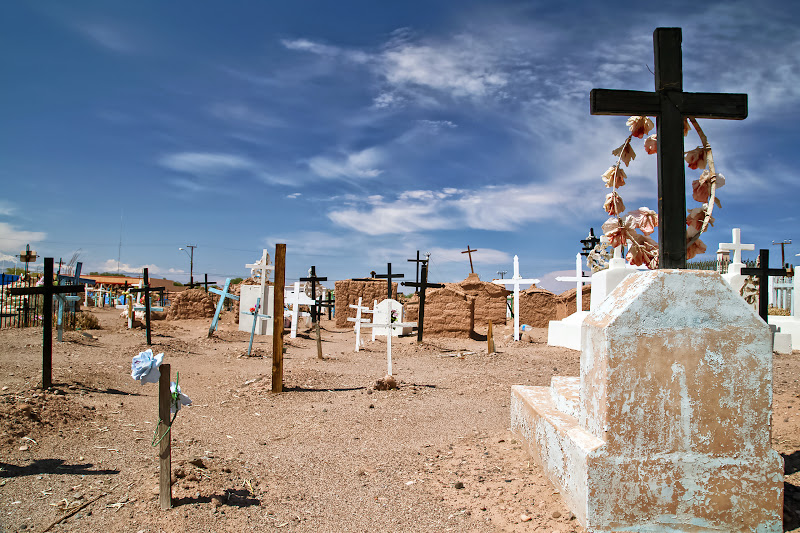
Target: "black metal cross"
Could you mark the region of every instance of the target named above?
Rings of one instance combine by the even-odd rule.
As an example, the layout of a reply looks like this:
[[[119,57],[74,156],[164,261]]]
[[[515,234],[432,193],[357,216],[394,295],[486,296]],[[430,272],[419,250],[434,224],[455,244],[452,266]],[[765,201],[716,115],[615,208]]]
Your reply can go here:
[[[53,258],[44,258],[44,285],[39,287],[10,288],[9,293],[13,295],[25,295],[40,294],[44,295],[43,304],[43,333],[42,352],[43,356],[42,375],[42,388],[47,389],[52,386],[52,334],[53,300],[55,294],[83,293],[85,289],[83,285],[69,285],[57,286],[53,285]]]
[[[759,258],[759,266],[752,268],[742,268],[740,274],[756,276],[759,278],[759,316],[766,322],[768,322],[768,300],[769,296],[768,283],[768,277],[773,276],[784,276],[791,275],[790,271],[784,268],[776,269],[772,269],[768,267],[769,259],[769,253],[768,249],[760,249]]]
[[[403,282],[402,286],[412,286],[419,289],[419,300],[418,327],[417,342],[421,343],[423,338],[424,313],[426,297],[426,288],[441,288],[445,285],[438,283],[429,283],[427,280],[427,262],[423,262],[421,268],[421,281],[416,283],[408,282]]]
[[[590,228],[589,235],[584,239],[579,240],[583,246],[583,251],[579,253],[585,257],[589,257],[588,256],[598,243],[600,243],[600,239],[594,235],[593,228]]]
[[[311,298],[316,303],[312,307],[312,321],[318,324],[319,318],[319,310],[318,305],[323,305],[318,303],[317,304],[316,289],[316,282],[325,281],[329,278],[325,277],[317,277],[315,270],[315,266],[311,266],[309,277],[303,277],[299,278],[299,281],[306,282],[311,282]]]
[[[194,288],[196,286],[200,286],[200,285],[204,286],[205,293],[209,291],[208,290],[209,285],[216,285],[219,283],[215,281],[208,282],[208,274],[205,274],[205,281],[201,282],[193,282],[189,284],[189,288]]]
[[[150,288],[149,283],[148,268],[143,268],[143,288],[133,288],[128,291],[131,293],[144,293],[145,307],[145,318],[146,340],[147,346],[151,345],[151,328],[150,305],[150,292],[154,290]]]
[[[416,255],[416,259],[408,259],[407,261],[416,263],[416,282],[418,285],[420,278],[420,264],[426,264],[429,259],[420,259],[420,253],[418,249]],[[419,292],[418,291],[417,285],[412,285],[415,286],[415,293]],[[405,281],[402,285],[406,285]]]
[[[590,110],[592,115],[632,115],[657,117],[658,210],[659,252],[659,268],[686,268],[686,213],[683,127],[684,117],[730,119],[745,119],[747,115],[747,94],[707,93],[683,93],[682,79],[681,28],[656,28],[653,35],[654,46],[655,92],[621,90],[593,89],[590,94]]]
[[[472,252],[479,251],[476,249],[470,249],[470,248],[469,244],[466,251],[462,251],[461,253],[467,253],[469,256],[470,263],[471,273],[474,273],[473,263],[471,255]]]

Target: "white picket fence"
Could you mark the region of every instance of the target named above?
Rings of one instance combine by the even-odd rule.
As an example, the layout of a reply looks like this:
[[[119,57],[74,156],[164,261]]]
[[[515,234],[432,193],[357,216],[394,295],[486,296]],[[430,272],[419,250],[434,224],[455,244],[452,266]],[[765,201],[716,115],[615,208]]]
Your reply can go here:
[[[796,313],[797,306],[796,302],[797,296],[800,292],[800,280],[797,275],[793,278],[783,277],[769,277],[769,304],[776,307],[788,310],[791,316],[797,316]]]

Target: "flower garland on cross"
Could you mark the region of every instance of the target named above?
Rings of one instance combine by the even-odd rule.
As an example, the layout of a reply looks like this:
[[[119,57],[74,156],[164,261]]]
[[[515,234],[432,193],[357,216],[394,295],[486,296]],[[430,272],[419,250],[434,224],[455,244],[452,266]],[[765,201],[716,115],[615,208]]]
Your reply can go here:
[[[619,187],[624,186],[627,176],[622,167],[623,162],[626,167],[637,157],[631,145],[633,137],[643,139],[654,127],[652,120],[645,116],[633,116],[626,120],[630,133],[622,145],[612,151],[612,155],[617,156],[617,162],[602,175],[603,182],[613,190],[606,195],[604,208],[611,217],[602,226],[607,242],[597,246],[610,246],[614,248],[628,244],[629,250],[625,257],[631,265],[644,265],[651,269],[658,268],[658,244],[651,236],[658,224],[658,217],[656,212],[646,207],[631,211],[623,218],[621,213],[626,210],[622,199],[618,192]],[[721,204],[716,195],[716,189],[725,183],[724,175],[716,173],[711,146],[701,127],[693,117],[684,118],[684,137],[693,128],[697,132],[702,145],[684,153],[684,158],[690,170],[703,169],[701,176],[692,182],[693,199],[701,203],[701,207],[689,209],[686,221],[688,227],[686,257],[690,259],[706,251],[706,246],[699,238],[714,222],[713,211],[714,205],[721,208]],[[657,135],[649,135],[644,141],[644,149],[647,154],[657,153]]]

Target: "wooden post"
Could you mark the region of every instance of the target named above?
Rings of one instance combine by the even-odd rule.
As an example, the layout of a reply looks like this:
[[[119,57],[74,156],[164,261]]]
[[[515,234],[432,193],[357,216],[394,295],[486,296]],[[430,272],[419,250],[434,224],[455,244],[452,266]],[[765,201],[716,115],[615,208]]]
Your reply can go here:
[[[315,321],[316,327],[316,335],[317,351],[317,355],[320,360],[324,359],[322,352],[321,341],[320,327],[319,320]]]
[[[169,424],[171,416],[170,411],[171,396],[170,385],[170,364],[162,364],[160,366],[159,391],[159,422],[157,434],[161,439],[159,446],[159,464],[160,468],[159,487],[159,500],[161,509],[164,510],[172,508],[171,481],[171,431]]]
[[[151,307],[150,302],[149,281],[148,268],[144,268],[143,273],[145,309],[146,342],[149,347],[151,344],[151,319],[150,315]]]
[[[488,325],[487,341],[488,345],[488,353],[491,354],[495,352],[495,345],[493,337],[493,333],[492,322],[493,321],[489,320]]]
[[[286,244],[276,244],[274,280],[273,321],[273,344],[272,367],[272,392],[282,392],[283,382],[283,359],[284,307],[285,265],[286,251]]]
[[[52,385],[52,329],[53,307],[53,295],[52,291],[53,283],[53,258],[44,258],[44,290],[43,299],[43,345],[42,352],[43,356],[42,371],[42,385],[43,389],[49,389]]]

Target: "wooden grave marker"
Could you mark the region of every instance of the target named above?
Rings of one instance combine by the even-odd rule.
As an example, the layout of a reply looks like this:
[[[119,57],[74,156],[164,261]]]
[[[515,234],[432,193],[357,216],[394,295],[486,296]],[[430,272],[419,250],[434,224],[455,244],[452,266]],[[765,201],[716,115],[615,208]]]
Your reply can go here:
[[[347,321],[354,322],[355,342],[355,352],[359,352],[361,344],[361,330],[362,324],[369,323],[369,319],[362,318],[362,312],[369,312],[369,308],[361,305],[362,303],[362,297],[359,296],[357,305],[350,304],[349,307],[356,309],[356,318],[347,317]]]
[[[311,309],[312,322],[315,326],[316,331],[317,351],[318,359],[323,359],[321,341],[319,318],[319,312],[317,307],[319,304],[316,297],[316,284],[320,281],[326,281],[328,277],[319,277],[316,275],[315,266],[312,265],[309,272],[309,276],[299,278],[300,281],[311,283],[311,299],[315,302]]]
[[[422,263],[421,270],[421,281],[417,283],[407,282],[403,282],[402,285],[415,287],[416,290],[419,290],[419,310],[418,317],[417,342],[421,343],[423,339],[424,319],[424,314],[426,298],[426,290],[429,288],[440,288],[444,287],[444,284],[438,283],[431,283],[427,281],[428,273],[428,263],[426,261]]]
[[[226,298],[238,301],[240,300],[239,296],[229,293],[228,290],[231,282],[231,278],[226,278],[226,281],[222,290],[217,289],[213,287],[209,289],[209,291],[220,296],[211,325],[209,329],[207,337],[210,338],[217,329],[218,321],[221,312]]]
[[[683,93],[681,37],[681,28],[656,28],[653,34],[655,78],[655,92],[624,90],[592,89],[590,95],[590,111],[592,115],[620,115],[655,116],[657,120],[657,157],[659,269],[686,268],[686,213],[683,122],[685,117],[741,120],[747,118],[747,94],[707,93]]]
[[[282,392],[283,388],[283,344],[284,322],[284,296],[286,245],[285,243],[276,243],[274,279],[273,304],[274,315],[273,318],[273,343],[272,366],[272,392]]]
[[[76,302],[80,301],[80,297],[76,295],[58,294],[54,294],[58,300],[57,323],[57,342],[63,342],[63,326],[65,306],[69,305],[70,311],[74,311]],[[77,262],[75,273],[73,277],[58,274],[59,285],[63,281],[72,281],[73,286],[81,284],[80,274],[82,267],[82,262]],[[84,290],[86,290],[84,282]]]
[[[464,253],[468,254],[470,263],[471,273],[475,274],[474,273],[473,262],[471,254],[471,253],[479,250],[475,249],[470,249],[470,247],[468,244],[467,250],[461,252],[463,255]]]
[[[525,279],[520,276],[519,271],[519,263],[518,256],[514,255],[514,273],[513,277],[509,279],[493,280],[493,283],[505,286],[514,286],[514,340],[518,341],[520,337],[519,334],[519,301],[520,283],[531,284],[539,283],[541,281],[535,278]]]
[[[150,288],[149,281],[148,268],[143,268],[143,279],[140,288],[134,288],[127,290],[131,295],[135,293],[143,294],[144,298],[145,316],[146,342],[147,346],[151,345],[151,314],[150,293],[154,290]],[[131,315],[135,312],[132,305],[129,308]],[[132,296],[127,299],[132,303]]]
[[[772,276],[778,276],[783,277],[792,275],[792,271],[783,267],[778,269],[768,268],[769,260],[769,249],[760,249],[758,266],[754,268],[741,268],[741,274],[750,276],[751,275],[759,278],[759,315],[764,321],[768,323],[768,301],[769,297],[768,278]]]
[[[52,330],[53,308],[53,295],[58,294],[65,294],[80,293],[85,290],[83,285],[67,285],[59,286],[53,285],[54,270],[53,265],[53,258],[44,258],[44,286],[9,288],[9,295],[22,295],[43,294],[43,309],[42,374],[42,389],[49,389],[52,385]]]
[[[253,320],[252,325],[249,343],[247,354],[249,356],[251,355],[252,347],[256,324],[260,318],[264,319],[268,319],[273,317],[270,315],[258,313],[261,306],[261,298],[258,296],[255,307],[250,311],[243,311],[244,314],[248,314],[253,316]]]

